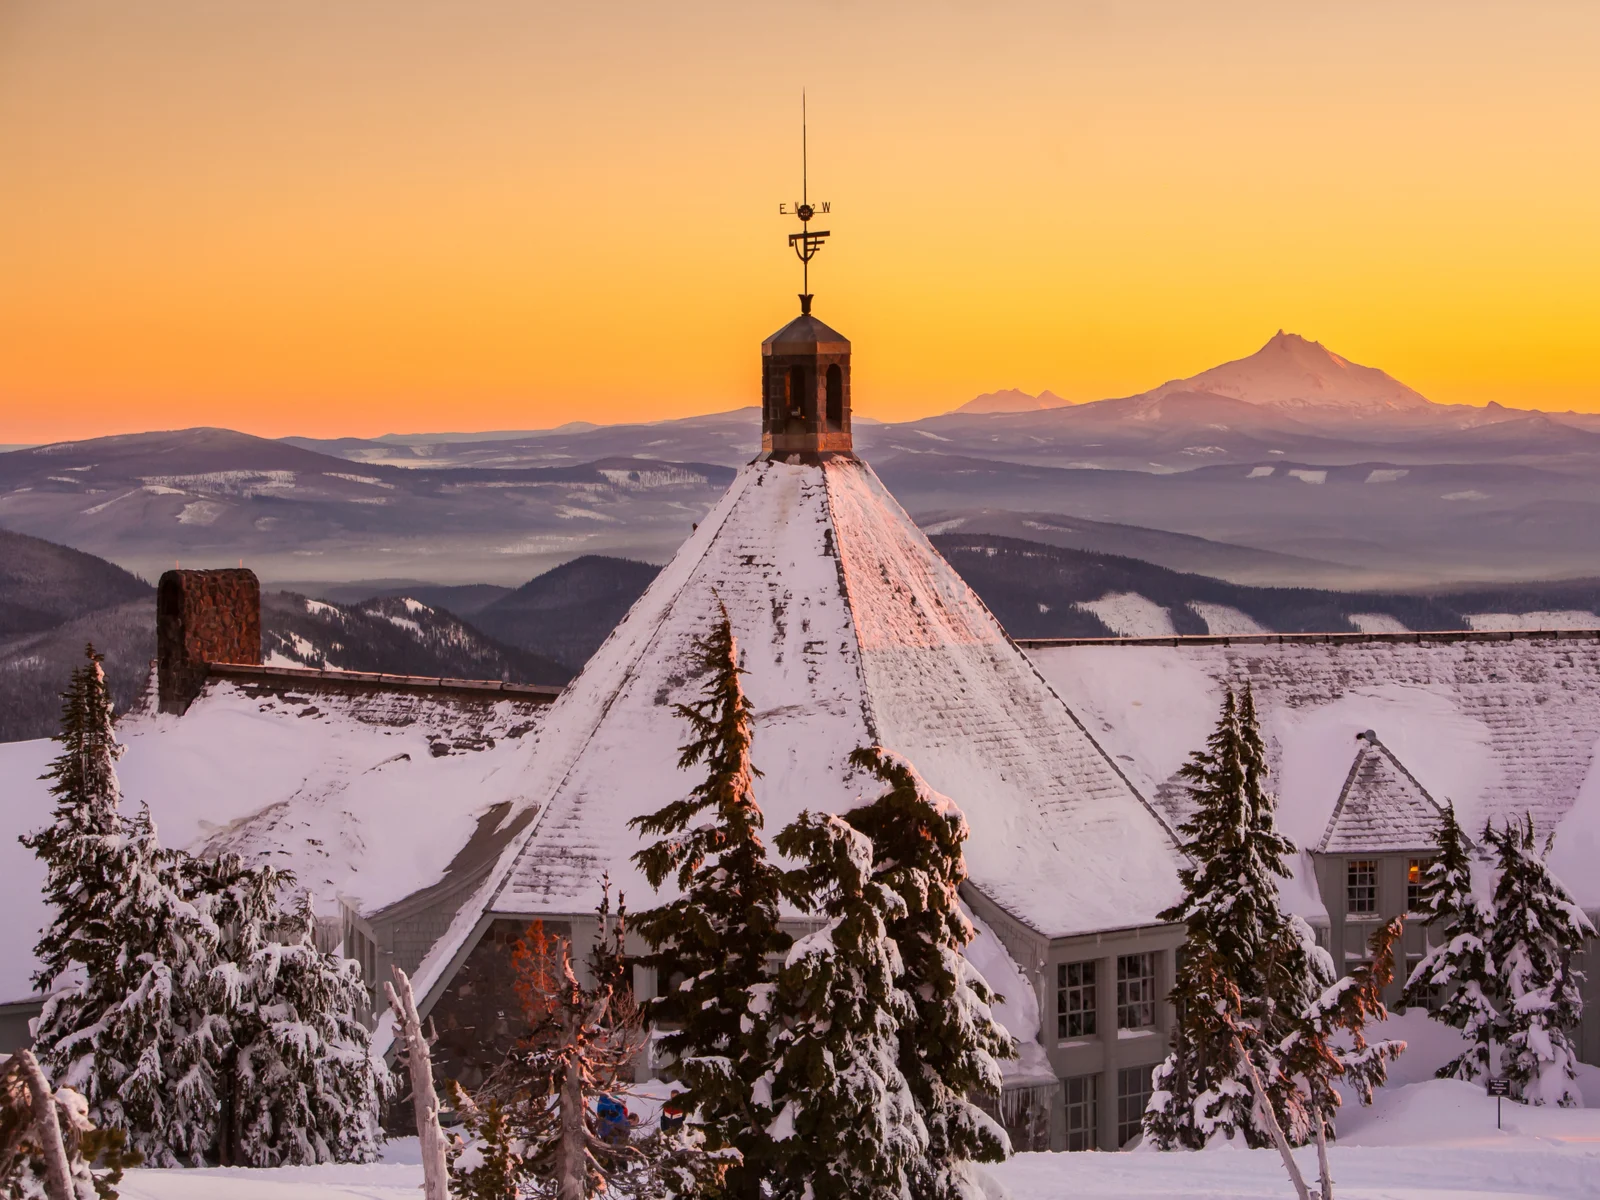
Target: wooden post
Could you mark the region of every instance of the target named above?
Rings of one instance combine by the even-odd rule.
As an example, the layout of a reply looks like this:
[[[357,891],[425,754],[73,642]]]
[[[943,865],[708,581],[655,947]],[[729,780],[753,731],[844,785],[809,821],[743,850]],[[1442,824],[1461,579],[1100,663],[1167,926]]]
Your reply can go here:
[[[60,1126],[55,1099],[37,1059],[29,1049],[20,1049],[16,1054],[29,1090],[34,1121],[46,1167],[46,1191],[50,1200],[74,1200],[70,1167]]]
[[[440,1105],[433,1079],[430,1046],[422,1031],[410,981],[399,965],[391,964],[394,982],[384,984],[386,995],[404,1037],[417,1127],[419,1134],[424,1181],[424,1200],[449,1200],[448,1171],[445,1140],[439,1120]]]

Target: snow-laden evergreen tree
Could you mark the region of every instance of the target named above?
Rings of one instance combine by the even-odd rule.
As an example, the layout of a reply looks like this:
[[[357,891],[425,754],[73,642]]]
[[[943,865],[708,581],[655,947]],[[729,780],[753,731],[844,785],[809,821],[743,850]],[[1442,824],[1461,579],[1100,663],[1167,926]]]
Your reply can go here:
[[[1007,1134],[969,1097],[1001,1090],[1000,1059],[1016,1056],[1016,1042],[992,1016],[993,992],[961,952],[977,934],[959,905],[958,888],[966,877],[963,846],[969,831],[964,815],[952,801],[932,790],[906,760],[880,747],[862,747],[851,753],[852,765],[881,779],[886,788],[874,801],[843,814],[846,821],[870,839],[874,853],[873,878],[900,897],[906,909],[888,921],[888,931],[902,958],[899,986],[911,997],[912,1011],[899,1033],[899,1064],[928,1135],[927,1151],[908,1173],[912,1200],[979,1200],[982,1194],[971,1164],[1004,1160],[1010,1150]]]
[[[754,1199],[773,1162],[774,1148],[767,1130],[773,1114],[753,1099],[755,1084],[769,1071],[765,1017],[749,1012],[749,989],[767,980],[769,957],[785,954],[792,940],[778,925],[784,873],[770,860],[761,833],[765,821],[753,789],[758,773],[751,763],[752,711],[741,687],[736,642],[724,608],[709,636],[697,642],[696,673],[705,677],[701,700],[675,707],[691,728],[691,740],[682,747],[679,764],[685,770],[704,763],[707,775],[688,795],[629,823],[643,833],[661,839],[633,857],[654,888],[672,879],[680,896],[637,917],[637,929],[655,952],[643,960],[664,980],[677,971],[685,976],[682,985],[649,1002],[647,1019],[669,1031],[660,1040],[661,1049],[673,1059],[672,1073],[687,1088],[682,1102],[712,1150],[737,1149],[742,1161],[728,1175],[733,1193]]]
[[[1362,1105],[1371,1105],[1375,1090],[1387,1081],[1387,1065],[1406,1050],[1406,1042],[1388,1039],[1368,1043],[1365,1026],[1385,1020],[1388,1014],[1381,995],[1394,978],[1394,946],[1401,934],[1405,919],[1396,918],[1374,931],[1369,940],[1369,960],[1325,989],[1303,1012],[1303,1023],[1275,1048],[1285,1074],[1297,1079],[1305,1092],[1314,1134],[1331,1131],[1342,1100],[1337,1084],[1350,1088]]]
[[[216,938],[215,927],[182,895],[172,855],[161,849],[147,807],[130,819],[120,813],[113,711],[100,663],[91,646],[63,698],[62,752],[48,774],[56,801],[51,826],[21,840],[46,863],[45,893],[56,913],[35,949],[42,965],[34,980],[41,990],[54,988],[34,1026],[36,1052],[51,1077],[83,1094],[95,1125],[126,1130],[130,1147],[155,1166],[203,1161],[216,1129],[214,1030],[204,1006]]]
[[[1474,893],[1471,851],[1451,804],[1446,806],[1435,837],[1436,854],[1423,869],[1418,915],[1428,923],[1429,937],[1435,943],[1411,972],[1405,987],[1405,1003],[1427,1007],[1433,1001],[1432,1018],[1460,1030],[1470,1047],[1437,1071],[1438,1077],[1475,1081],[1489,1074],[1489,1047],[1497,1019],[1494,999],[1500,984],[1489,951],[1490,916]]]
[[[153,1166],[203,1165],[215,1143],[220,1113],[216,1077],[220,1048],[228,1036],[210,973],[216,965],[217,931],[209,917],[185,896],[176,856],[162,848],[147,805],[126,826],[136,854],[117,913],[122,952],[119,968],[103,975],[88,974],[87,987],[99,1020],[58,1040],[52,1051],[66,1066],[63,1078],[89,1098],[92,1115],[108,1126],[126,1129],[131,1146]]]
[[[256,1166],[374,1161],[381,1141],[378,1119],[381,1079],[370,1055],[370,1035],[362,1017],[368,1003],[357,962],[320,951],[314,941],[315,919],[309,895],[302,892],[285,908],[282,899],[295,893],[294,875],[266,865],[250,868],[238,855],[224,854],[213,860],[185,858],[186,871],[196,904],[209,915],[219,934],[218,958],[211,982],[218,991],[216,1043],[222,1048],[218,1158],[225,1164]]]
[[[49,793],[56,799],[51,824],[38,832],[18,839],[42,860],[46,869],[45,896],[55,916],[34,949],[41,966],[33,978],[39,991],[49,991],[75,964],[92,974],[111,971],[121,952],[113,930],[113,913],[123,893],[136,851],[129,843],[120,810],[121,792],[114,765],[124,749],[115,738],[113,708],[99,655],[89,645],[85,664],[74,671],[63,701],[60,733],[55,738],[63,747],[43,779],[53,781]],[[57,1003],[65,1021],[72,1006]]]
[[[896,943],[888,935],[889,926],[906,915],[905,900],[873,876],[873,842],[839,817],[807,813],[779,833],[774,844],[783,854],[804,864],[790,876],[790,887],[829,923],[793,946],[775,983],[753,988],[752,1009],[771,1012],[775,1075],[764,1101],[777,1110],[774,1132],[782,1162],[767,1182],[772,1196],[783,1200],[903,1200],[913,1168],[928,1152],[928,1135],[899,1064],[900,1029],[915,1017],[912,1001],[900,983],[903,966]]]
[[[1159,916],[1187,927],[1172,997],[1178,1016],[1172,1050],[1153,1076],[1154,1090],[1144,1130],[1157,1146],[1198,1148],[1213,1140],[1241,1136],[1253,1147],[1269,1146],[1272,1134],[1258,1119],[1248,1067],[1238,1059],[1237,1046],[1250,1045],[1285,1134],[1298,1144],[1313,1133],[1304,1105],[1286,1074],[1268,1057],[1298,1027],[1309,1004],[1334,978],[1305,926],[1280,909],[1277,879],[1289,875],[1288,860],[1296,847],[1276,829],[1274,799],[1266,787],[1268,763],[1249,686],[1240,696],[1227,689],[1217,725],[1207,742],[1181,769],[1196,808],[1180,828],[1190,863],[1179,870],[1185,897]],[[1253,1032],[1251,1039],[1238,1039],[1216,1004],[1219,982],[1239,993],[1241,1010],[1234,1019]]]
[[[85,1096],[95,1125],[126,1130],[132,1149],[156,1166],[201,1161],[215,1126],[213,1078],[208,1026],[192,1000],[204,991],[216,932],[179,893],[171,857],[161,850],[147,808],[130,820],[122,815],[115,763],[121,752],[114,733],[114,715],[99,656],[89,647],[64,696],[60,754],[47,774],[56,802],[51,826],[21,840],[46,863],[45,894],[55,913],[35,950],[42,965],[34,980],[41,991],[54,988],[34,1026],[35,1048],[48,1075]]]
[[[1502,1041],[1501,1073],[1511,1080],[1514,1091],[1524,1102],[1536,1105],[1582,1106],[1582,1098],[1575,1076],[1576,1050],[1568,1037],[1581,1018],[1583,973],[1574,968],[1573,957],[1596,932],[1586,915],[1545,865],[1551,838],[1539,853],[1531,815],[1521,822],[1510,821],[1499,831],[1486,827],[1485,842],[1495,851],[1497,872],[1489,955],[1497,968],[1500,997],[1497,1037]]]
[[[152,1165],[201,1164],[223,1144],[224,1078],[233,1081],[228,1065],[242,1047],[250,1064],[275,1037],[289,1055],[297,1054],[319,1080],[340,1070],[338,1055],[310,1040],[330,1019],[363,1048],[359,1060],[344,1063],[371,1083],[375,1077],[365,1054],[366,1034],[346,996],[343,1013],[310,1012],[325,996],[306,974],[307,917],[278,912],[271,896],[280,876],[267,871],[253,919],[271,929],[254,935],[248,963],[238,956],[236,915],[218,880],[251,877],[234,859],[227,868],[162,848],[147,806],[130,818],[121,815],[111,706],[97,659],[90,650],[89,662],[74,674],[63,714],[63,752],[51,771],[57,803],[52,826],[24,840],[47,864],[46,894],[57,913],[39,943],[41,989],[56,986],[35,1025],[36,1049],[51,1076],[84,1095],[92,1122],[106,1130],[125,1130],[128,1146]],[[330,1083],[334,1104],[313,1094],[310,1102],[325,1121],[312,1137],[332,1153],[371,1157],[371,1132],[364,1153],[343,1132],[365,1121],[370,1132],[376,1121],[375,1103],[360,1103],[361,1087]],[[300,1080],[280,1076],[273,1085],[275,1105],[298,1105]],[[283,1109],[273,1114],[274,1137],[298,1136]],[[338,966],[320,957],[316,969],[354,980],[354,964]],[[243,1012],[239,998],[252,989],[250,1013]]]

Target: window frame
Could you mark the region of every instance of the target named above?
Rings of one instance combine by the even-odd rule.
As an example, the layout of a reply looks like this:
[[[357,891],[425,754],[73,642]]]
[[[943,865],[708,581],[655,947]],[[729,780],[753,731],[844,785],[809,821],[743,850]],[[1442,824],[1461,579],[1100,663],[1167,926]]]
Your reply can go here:
[[[1066,1152],[1098,1151],[1098,1074],[1091,1073],[1082,1075],[1065,1077],[1061,1080],[1066,1138]],[[1075,1127],[1074,1113],[1085,1119]],[[1074,1096],[1075,1089],[1080,1095]]]
[[[1407,864],[1406,914],[1420,913],[1420,894],[1427,870],[1432,860],[1427,857],[1408,857]]]
[[[1155,1028],[1157,1021],[1157,955],[1153,952],[1137,952],[1118,956],[1116,970],[1116,1014],[1118,1030],[1137,1030]],[[1129,1014],[1144,1018],[1135,1023],[1129,1023]]]
[[[1375,858],[1351,858],[1346,860],[1346,915],[1361,917],[1376,917],[1379,913],[1379,886],[1380,860]],[[1358,905],[1358,896],[1362,902]]]
[[[1119,1068],[1117,1074],[1117,1149],[1122,1149],[1141,1133],[1143,1116],[1153,1092],[1153,1072],[1155,1063]],[[1137,1077],[1141,1086],[1139,1091],[1130,1090],[1129,1083]],[[1133,1102],[1136,1096],[1138,1100],[1136,1110]]]
[[[1097,1037],[1097,959],[1089,959],[1058,963],[1057,992],[1058,1042]],[[1079,998],[1079,1008],[1070,1007],[1074,994]],[[1075,971],[1078,976],[1078,983],[1071,982]],[[1077,1032],[1072,1031],[1074,1020],[1078,1022]]]

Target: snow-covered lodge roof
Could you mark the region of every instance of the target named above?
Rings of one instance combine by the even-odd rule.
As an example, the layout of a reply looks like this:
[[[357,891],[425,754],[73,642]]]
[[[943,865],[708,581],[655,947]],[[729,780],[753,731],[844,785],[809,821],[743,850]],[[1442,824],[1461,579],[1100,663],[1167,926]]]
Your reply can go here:
[[[1593,769],[1600,738],[1600,633],[1308,635],[1024,644],[1031,658],[1143,792],[1176,819],[1187,796],[1174,773],[1214,724],[1224,684],[1251,681],[1267,739],[1282,828],[1303,848],[1319,845],[1349,774],[1356,734],[1369,729],[1433,802],[1454,804],[1464,829],[1474,836],[1485,824],[1531,813],[1541,834],[1558,833],[1552,862],[1584,904],[1600,904],[1600,884],[1583,865],[1600,847],[1600,774]],[[1415,831],[1402,824],[1394,829],[1389,849],[1414,849]]]
[[[1443,812],[1417,780],[1372,731],[1364,731],[1355,738],[1359,748],[1321,840],[1315,845],[1316,852],[1334,854],[1425,850],[1433,845]]]
[[[333,916],[337,895],[352,897],[369,912],[440,881],[480,830],[480,817],[526,804],[521,788],[530,740],[550,700],[546,689],[526,690],[456,681],[364,677],[260,667],[215,669],[183,716],[156,713],[153,696],[117,723],[126,750],[118,765],[127,808],[148,801],[165,845],[234,850],[294,871],[316,898],[319,914]],[[0,778],[6,781],[5,804],[0,805],[0,868],[6,879],[7,921],[0,925],[0,1003],[28,997],[36,934],[48,918],[42,897],[43,867],[15,838],[46,823],[52,806],[42,775],[59,748],[51,741],[0,743]]]
[[[727,609],[746,673],[742,679],[756,713],[753,752],[769,834],[803,810],[843,811],[870,797],[876,781],[856,775],[846,760],[856,747],[877,742],[899,753],[966,812],[972,831],[965,853],[973,883],[1005,910],[1048,937],[1150,923],[1179,894],[1172,835],[865,465],[849,455],[790,462],[762,459],[743,468],[728,492],[548,713],[522,791],[541,811],[424,970],[435,979],[469,934],[474,913],[583,913],[593,907],[606,871],[635,906],[651,902],[650,888],[628,860],[644,844],[626,822],[688,792],[697,779],[676,765],[687,730],[671,706],[699,693],[690,665],[694,644]]]

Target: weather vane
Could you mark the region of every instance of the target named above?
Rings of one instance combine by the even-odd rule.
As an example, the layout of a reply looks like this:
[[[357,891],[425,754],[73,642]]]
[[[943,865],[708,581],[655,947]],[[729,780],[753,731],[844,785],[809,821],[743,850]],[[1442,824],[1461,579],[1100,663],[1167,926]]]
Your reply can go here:
[[[803,289],[800,295],[802,315],[809,314],[812,297],[809,291],[809,263],[822,247],[824,239],[831,235],[827,230],[809,231],[809,222],[818,215],[829,213],[831,209],[830,202],[820,201],[815,207],[809,203],[807,180],[807,129],[804,91],[802,97],[802,200],[793,204],[783,202],[779,204],[780,215],[796,215],[802,222],[802,231],[788,235],[789,245],[793,248],[802,264],[803,276]]]

